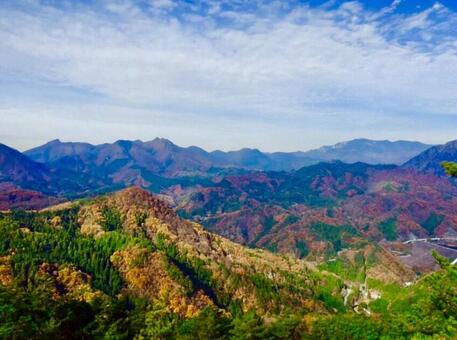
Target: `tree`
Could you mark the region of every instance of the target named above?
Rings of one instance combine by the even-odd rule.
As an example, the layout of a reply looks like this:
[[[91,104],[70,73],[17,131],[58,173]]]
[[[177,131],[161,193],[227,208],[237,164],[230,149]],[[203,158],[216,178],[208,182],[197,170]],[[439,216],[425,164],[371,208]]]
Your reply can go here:
[[[442,162],[441,164],[447,174],[453,177],[457,177],[457,163],[451,162]]]
[[[266,330],[262,320],[253,309],[249,311],[235,318],[232,322],[232,326],[233,328],[230,332],[232,339],[247,340],[264,339]]]

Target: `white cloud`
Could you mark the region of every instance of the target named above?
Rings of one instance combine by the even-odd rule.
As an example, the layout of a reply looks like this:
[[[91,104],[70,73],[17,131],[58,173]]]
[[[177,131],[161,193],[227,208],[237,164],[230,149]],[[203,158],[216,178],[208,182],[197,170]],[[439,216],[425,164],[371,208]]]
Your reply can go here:
[[[105,1],[102,7],[73,6],[61,8],[38,5],[30,7],[5,7],[0,13],[0,75],[27,83],[43,82],[58,87],[67,87],[99,94],[111,100],[110,114],[103,119],[116,121],[123,113],[113,107],[134,107],[140,110],[128,110],[131,119],[138,124],[143,120],[150,121],[146,112],[163,113],[162,120],[172,116],[181,131],[188,125],[189,117],[208,124],[209,129],[217,130],[216,121],[243,128],[234,121],[250,121],[245,125],[252,127],[251,120],[276,122],[288,119],[297,124],[303,124],[303,130],[325,129],[327,125],[309,127],[307,121],[331,115],[333,119],[355,119],[361,110],[372,120],[383,112],[401,116],[416,113],[427,115],[440,114],[457,115],[457,55],[456,36],[449,25],[442,24],[443,15],[450,22],[457,22],[456,15],[440,5],[409,16],[392,14],[399,1],[379,12],[369,12],[357,2],[348,2],[337,9],[298,7],[288,11],[279,2],[256,11],[241,11],[232,1],[226,10],[221,2],[209,2],[207,11],[192,12],[190,6],[177,17],[168,13],[183,6],[169,0],[149,1],[149,6],[160,11],[149,11],[130,1]],[[63,98],[41,99],[40,106],[51,106],[58,101],[62,115],[71,111]],[[82,119],[90,119],[88,107],[78,111]],[[248,129],[238,144],[250,145]],[[24,85],[23,101],[30,101]],[[281,143],[287,148],[293,146],[285,139]],[[437,15],[442,17],[438,23],[433,20]],[[216,140],[216,136],[207,139]]]

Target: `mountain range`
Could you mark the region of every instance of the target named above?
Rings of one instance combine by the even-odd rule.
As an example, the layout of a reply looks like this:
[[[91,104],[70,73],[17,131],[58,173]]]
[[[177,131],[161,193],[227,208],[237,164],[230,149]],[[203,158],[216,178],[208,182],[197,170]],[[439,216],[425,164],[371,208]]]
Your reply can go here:
[[[197,147],[180,147],[165,139],[157,138],[149,142],[135,141],[120,141],[110,144],[93,145],[88,143],[74,143],[55,140],[22,153],[0,143],[0,182],[8,183],[23,189],[35,191],[48,195],[74,197],[95,193],[111,191],[131,185],[138,185],[156,192],[177,184],[187,186],[198,184],[210,184],[212,178],[256,170],[265,171],[289,171],[322,161],[337,159],[344,161],[354,160],[377,163],[391,163],[395,159],[399,161],[429,146],[415,142],[405,142],[373,141],[360,139],[306,152],[287,152],[265,153],[255,149],[244,149],[228,152],[217,151],[209,152]]]
[[[135,141],[118,141],[112,144],[67,143],[56,140],[22,153],[3,145],[0,149],[1,209],[18,208],[39,208],[74,197],[86,197],[135,185],[159,193],[174,206],[181,216],[200,222],[208,229],[239,243],[292,254],[300,257],[338,251],[356,234],[366,240],[390,242],[436,236],[457,235],[456,188],[452,181],[444,177],[438,166],[442,160],[455,161],[456,142],[429,148],[400,166],[392,164],[370,164],[359,162],[349,164],[339,161],[322,162],[292,170],[297,159],[310,161],[311,157],[302,157],[304,153],[263,153],[258,150],[247,149],[231,152],[208,152],[196,147],[180,147],[165,139],[158,138],[149,142]],[[344,159],[364,159],[385,153],[389,160],[426,145],[410,142],[381,142],[359,139],[308,152],[310,156],[331,159],[339,154]],[[329,226],[345,226],[352,228],[349,234],[334,235],[334,242],[326,240]],[[288,171],[271,171],[275,161]]]
[[[208,152],[200,148],[193,146],[185,148],[177,146],[170,141],[162,138],[157,138],[149,142],[135,141],[118,141],[112,144],[93,145],[86,143],[74,143],[55,140],[23,153],[34,161],[47,164],[53,168],[75,170],[81,172],[94,172],[101,167],[114,171],[127,167],[136,167],[158,175],[169,177],[175,177],[194,172],[206,172],[213,168],[236,168],[252,170],[263,170],[288,171],[296,169],[323,161],[339,160],[347,163],[360,162],[371,164],[402,164],[431,146],[417,142],[401,141],[392,142],[388,141],[376,141],[364,139],[358,139],[304,152],[281,152],[267,153],[254,149],[245,148],[238,151],[231,151],[227,152],[219,151]]]
[[[455,161],[456,142],[427,149],[402,165],[388,164],[347,163],[333,159],[341,149],[340,157],[356,157],[357,144],[362,158],[371,154],[365,147],[380,150],[377,142],[353,141],[321,149],[327,160],[300,167],[302,153],[266,153],[248,149],[232,152],[208,152],[196,147],[182,148],[164,139],[156,139],[150,142],[120,141],[110,144],[64,143],[57,140],[23,153],[0,144],[0,304],[5,307],[0,315],[0,333],[9,338],[63,338],[76,334],[75,338],[96,338],[108,335],[113,338],[195,339],[242,338],[294,339],[305,338],[350,338],[354,333],[366,338],[401,338],[438,334],[443,338],[455,336],[455,266],[449,265],[457,256],[457,187],[455,181],[445,176],[438,167],[441,161]],[[281,171],[271,170],[280,165]]]

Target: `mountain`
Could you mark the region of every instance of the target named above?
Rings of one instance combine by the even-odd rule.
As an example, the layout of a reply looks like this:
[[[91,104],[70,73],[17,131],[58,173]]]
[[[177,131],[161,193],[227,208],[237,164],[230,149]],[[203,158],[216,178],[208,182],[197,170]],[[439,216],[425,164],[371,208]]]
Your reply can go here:
[[[182,189],[171,188],[164,193],[172,197],[181,215],[199,221],[208,229],[239,243],[265,248],[302,257],[336,253],[346,247],[356,246],[361,241],[384,242],[388,248],[396,242],[419,238],[442,237],[457,237],[457,187],[449,180],[413,170],[384,165],[375,166],[362,163],[347,164],[340,162],[314,164],[294,172],[257,172],[227,177],[211,186]],[[431,269],[423,267],[417,270]]]
[[[138,140],[134,141],[120,141],[110,144],[93,145],[85,143],[74,143],[55,140],[44,145],[27,151],[24,154],[34,161],[48,164],[50,167],[103,175],[116,179],[129,179],[134,182],[135,173],[138,181],[141,178],[147,182],[147,177],[161,176],[170,178],[188,175],[203,174],[203,175],[215,168],[224,169],[236,168],[243,169],[277,169],[281,170],[314,162],[302,157],[301,153],[264,153],[256,149],[244,149],[226,152],[220,151],[207,152],[200,148],[194,146],[188,147],[179,147],[167,139],[157,138],[151,141],[143,142]]]
[[[77,158],[78,156],[86,154],[92,150],[94,146],[88,143],[63,143],[57,139],[49,142],[44,145],[30,150],[24,153],[27,156],[31,159],[37,162],[44,163],[51,163],[66,157],[71,158]]]
[[[456,276],[455,268],[439,258],[444,268],[416,282],[416,275],[378,246],[367,244],[342,252],[332,261],[320,263],[300,260],[284,255],[279,256],[264,250],[247,248],[205,230],[199,225],[181,218],[162,200],[141,189],[132,188],[110,195],[58,205],[39,212],[17,212],[0,214],[0,303],[3,308],[0,314],[1,337],[23,339],[35,338],[78,339],[107,337],[119,339],[147,338],[152,339],[250,339],[351,338],[355,333],[362,338],[406,338],[430,335],[451,339],[456,330],[454,320]]]
[[[48,183],[51,179],[50,171],[44,165],[31,160],[18,151],[3,144],[0,144],[0,182],[15,182],[27,185],[35,185],[37,186],[44,183]]]
[[[380,141],[365,139],[355,139],[349,141],[340,143],[330,146],[325,146],[318,149],[308,151],[303,154],[304,157],[321,161],[329,161],[338,160],[349,163],[361,162],[371,164],[395,164],[400,165],[432,146],[418,142],[408,141],[393,141],[384,140]]]
[[[14,149],[0,143],[0,191],[2,194],[1,206],[5,207],[6,201],[6,197],[12,197],[11,200],[16,202],[10,206],[15,207],[22,202],[28,207],[42,207],[42,203],[49,199],[51,203],[60,200],[52,196],[65,196],[72,197],[98,193],[115,189],[116,185],[109,180],[101,179],[90,173],[86,173],[77,167],[59,165],[55,166],[51,163],[42,163],[34,160]],[[20,197],[28,196],[32,201],[27,203]],[[69,158],[59,158],[59,162],[66,162]],[[9,195],[12,187],[14,192],[14,198]],[[35,205],[34,197],[38,200]],[[51,154],[45,157],[53,157]],[[55,145],[56,141],[51,143]]]
[[[157,176],[168,178],[200,174],[204,176],[215,169],[233,169],[286,171],[317,163],[321,161],[340,160],[352,163],[359,161],[374,164],[393,164],[402,163],[430,146],[421,143],[400,141],[396,142],[382,141],[373,141],[362,139],[346,142],[306,152],[280,152],[268,153],[262,152],[257,149],[244,149],[226,152],[220,151],[207,152],[200,148],[193,146],[184,148],[176,145],[170,141],[162,138],[157,138],[149,142],[120,140],[112,144],[93,145],[86,143],[74,143],[55,140],[36,148],[26,151],[25,155],[34,161],[47,164],[50,168],[84,173],[99,178],[108,178],[116,183],[123,183],[127,185],[136,184],[146,186],[151,185]]]
[[[49,175],[47,186],[36,188],[12,181],[17,188],[45,193],[43,197],[27,193],[11,195],[5,191],[1,197],[3,209],[15,207],[42,207],[49,196],[88,196],[133,185],[137,185],[162,194],[174,204],[181,215],[202,223],[207,229],[242,244],[266,248],[299,257],[328,255],[342,250],[345,246],[365,241],[389,243],[385,247],[393,249],[391,244],[398,241],[405,242],[413,238],[440,237],[456,234],[457,217],[455,211],[457,192],[451,181],[412,169],[399,168],[394,165],[371,165],[360,162],[349,164],[339,161],[315,164],[290,172],[243,170],[232,168],[216,168],[224,162],[250,168],[261,164],[266,168],[269,158],[259,150],[245,149],[238,152],[208,152],[196,147],[182,148],[165,139],[156,139],[150,142],[134,141],[118,141],[112,144],[93,145],[81,143],[66,143],[56,140],[26,153],[31,159],[44,162],[38,163],[27,158],[16,151],[15,155],[30,167],[37,166]],[[20,197],[36,197],[36,202],[27,204]],[[277,160],[287,157],[283,154],[275,154]],[[14,168],[5,166],[5,170]],[[424,267],[417,270],[429,270]]]
[[[120,140],[111,144],[93,145],[82,143],[63,142],[56,140],[34,149],[24,152],[28,157],[36,161],[46,163],[51,168],[72,170],[91,174],[95,176],[109,178],[115,182],[125,182],[129,184],[139,184],[143,181],[148,182],[148,176],[153,177],[157,175],[169,177],[178,177],[180,173],[195,172],[206,172],[212,167],[207,158],[207,153],[196,147],[182,148],[177,146],[165,139],[157,138],[149,142]]]
[[[454,140],[442,145],[435,146],[428,149],[414,157],[408,161],[402,166],[405,168],[411,168],[422,171],[435,174],[441,176],[445,174],[441,164],[444,161],[450,161],[457,162],[457,140]]]

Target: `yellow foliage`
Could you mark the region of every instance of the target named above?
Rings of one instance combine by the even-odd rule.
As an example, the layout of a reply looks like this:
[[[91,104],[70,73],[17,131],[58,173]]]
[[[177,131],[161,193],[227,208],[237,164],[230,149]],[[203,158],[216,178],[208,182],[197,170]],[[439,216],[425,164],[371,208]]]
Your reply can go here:
[[[0,284],[6,286],[8,286],[12,284],[13,280],[13,274],[12,269],[10,263],[10,257],[8,256],[3,256],[5,257],[0,257]]]
[[[60,229],[63,227],[61,225],[62,221],[60,216],[55,216],[50,220],[50,224],[55,228]]]

